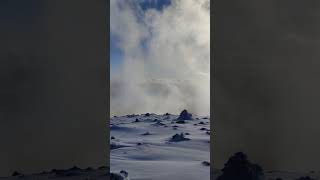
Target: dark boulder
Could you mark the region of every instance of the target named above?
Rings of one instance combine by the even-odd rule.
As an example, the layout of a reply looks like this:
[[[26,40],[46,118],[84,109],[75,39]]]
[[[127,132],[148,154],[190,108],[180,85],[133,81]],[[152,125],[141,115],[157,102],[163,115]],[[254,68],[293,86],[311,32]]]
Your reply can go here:
[[[123,170],[121,170],[120,173],[121,174],[125,177],[128,177],[128,172],[127,172]]]
[[[140,122],[140,121],[137,117],[134,122]]]
[[[203,160],[202,165],[206,166],[210,166],[210,162],[206,161],[204,161]]]
[[[222,170],[222,175],[217,178],[217,180],[258,180],[262,179],[263,175],[263,170],[259,165],[251,163],[247,158],[245,154],[241,152],[237,152],[232,156],[229,159]]]
[[[185,124],[185,121],[183,120],[179,120],[175,122],[178,124]]]
[[[125,177],[123,175],[116,173],[112,173],[111,171],[110,176],[110,180],[125,180]]]
[[[185,138],[185,137],[183,133],[179,134],[176,134],[171,137],[170,141],[172,142],[176,142],[190,140],[189,138]]]
[[[187,110],[183,110],[180,114],[178,118],[178,120],[192,120],[192,115],[190,112],[189,114]]]
[[[16,171],[15,170],[12,174],[12,176],[21,176],[22,174]]]
[[[146,113],[145,116],[145,117],[149,117],[150,115],[150,113]]]
[[[149,132],[144,132],[146,133],[141,134],[145,136],[146,135],[151,135],[151,133]]]

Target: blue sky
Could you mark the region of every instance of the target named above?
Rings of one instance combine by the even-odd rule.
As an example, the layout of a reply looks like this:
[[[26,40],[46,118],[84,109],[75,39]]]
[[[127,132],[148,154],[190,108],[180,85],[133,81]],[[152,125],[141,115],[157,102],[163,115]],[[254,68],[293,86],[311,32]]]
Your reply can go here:
[[[115,35],[111,33],[110,36],[110,56],[111,74],[113,70],[117,70],[121,64],[123,60],[123,54],[122,50],[118,47],[117,46],[118,39]],[[139,5],[142,10],[144,11],[152,8],[156,9],[160,11],[165,7],[171,4],[171,0],[142,0],[140,1],[136,1]],[[145,46],[147,45],[145,44],[144,44]]]

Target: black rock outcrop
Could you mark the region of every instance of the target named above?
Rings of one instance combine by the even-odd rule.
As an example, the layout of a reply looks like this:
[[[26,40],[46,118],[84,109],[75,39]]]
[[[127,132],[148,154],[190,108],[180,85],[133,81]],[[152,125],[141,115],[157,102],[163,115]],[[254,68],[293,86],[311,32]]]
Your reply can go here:
[[[192,115],[190,112],[189,114],[187,110],[183,110],[180,114],[178,118],[178,120],[192,120]]]

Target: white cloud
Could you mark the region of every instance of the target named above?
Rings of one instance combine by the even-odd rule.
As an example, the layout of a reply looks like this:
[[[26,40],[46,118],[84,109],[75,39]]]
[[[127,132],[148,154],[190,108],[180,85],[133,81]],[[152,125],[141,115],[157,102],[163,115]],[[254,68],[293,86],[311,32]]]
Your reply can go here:
[[[141,113],[149,112],[162,113],[168,112],[173,113],[178,113],[183,109],[187,109],[192,112],[198,114],[209,114],[210,110],[210,15],[208,5],[210,0],[173,0],[172,3],[161,11],[154,9],[149,9],[143,12],[138,6],[137,1],[121,0],[111,0],[111,32],[120,39],[119,46],[124,53],[124,62],[118,72],[112,76],[111,83],[111,114],[118,114]],[[142,42],[146,42],[147,48],[142,47]]]

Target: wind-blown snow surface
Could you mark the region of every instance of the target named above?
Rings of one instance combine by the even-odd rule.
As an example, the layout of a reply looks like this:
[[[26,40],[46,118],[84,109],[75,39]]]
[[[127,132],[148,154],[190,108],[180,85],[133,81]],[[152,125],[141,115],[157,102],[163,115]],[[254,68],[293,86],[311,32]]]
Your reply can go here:
[[[210,166],[204,165],[204,161],[210,162],[210,117],[193,116],[193,120],[186,120],[180,124],[177,115],[169,115],[143,114],[141,115],[131,115],[111,118],[110,129],[111,144],[110,159],[110,166],[111,172],[119,172],[124,169],[127,172],[131,180],[140,180],[144,179],[161,180],[175,180],[179,179],[188,180],[210,180]],[[171,136],[183,133],[185,139],[179,139],[182,141],[172,141]]]

